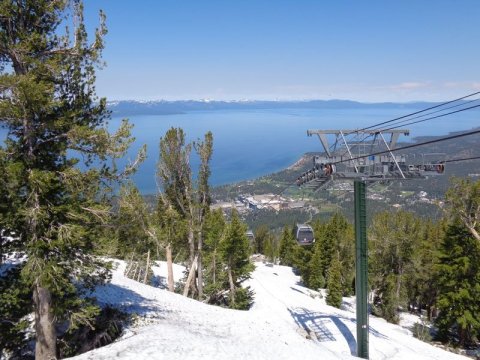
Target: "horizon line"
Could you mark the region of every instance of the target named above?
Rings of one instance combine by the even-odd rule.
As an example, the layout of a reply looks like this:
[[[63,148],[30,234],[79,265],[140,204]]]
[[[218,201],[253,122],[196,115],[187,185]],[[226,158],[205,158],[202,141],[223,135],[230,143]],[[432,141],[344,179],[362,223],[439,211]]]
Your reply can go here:
[[[362,104],[402,104],[425,103],[440,103],[446,100],[420,100],[398,101],[364,101],[348,99],[322,99],[318,98],[306,99],[234,99],[224,99],[202,98],[197,99],[193,98],[165,99],[137,99],[127,98],[111,100],[107,99],[107,103],[118,102],[164,102],[169,103],[190,101],[195,102],[209,103],[216,102],[234,102],[238,103],[255,102],[291,103],[312,102],[318,101],[327,102],[341,101],[344,102],[350,102]]]

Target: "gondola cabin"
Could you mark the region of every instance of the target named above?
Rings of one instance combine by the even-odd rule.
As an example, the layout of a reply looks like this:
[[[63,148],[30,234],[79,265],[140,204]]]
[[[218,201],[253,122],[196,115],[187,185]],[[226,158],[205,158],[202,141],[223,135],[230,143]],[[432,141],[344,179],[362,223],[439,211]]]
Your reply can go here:
[[[253,244],[255,239],[253,231],[249,230],[246,233],[246,235],[249,240],[250,244]]]
[[[296,240],[299,245],[310,245],[314,243],[315,242],[313,230],[311,226],[304,224],[297,224],[296,227]]]

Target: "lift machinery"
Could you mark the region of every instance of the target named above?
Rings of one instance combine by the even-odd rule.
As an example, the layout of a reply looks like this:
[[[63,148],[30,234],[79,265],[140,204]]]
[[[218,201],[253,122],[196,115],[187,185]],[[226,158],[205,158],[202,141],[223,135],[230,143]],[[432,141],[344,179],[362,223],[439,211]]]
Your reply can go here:
[[[356,283],[357,356],[368,359],[368,289],[367,284],[368,266],[367,262],[368,256],[366,230],[366,185],[371,182],[416,179],[424,179],[429,177],[443,174],[445,170],[445,154],[424,154],[420,156],[409,155],[396,152],[397,143],[400,135],[408,136],[410,132],[405,129],[362,129],[360,130],[307,130],[307,136],[317,135],[323,147],[324,153],[313,157],[313,167],[299,176],[296,181],[297,186],[312,188],[316,191],[325,187],[333,181],[346,180],[354,180],[355,214],[356,257]],[[333,140],[330,145],[329,140]]]
[[[307,130],[307,136],[317,135],[324,149],[324,153],[313,157],[313,167],[299,176],[296,181],[297,185],[318,189],[325,187],[330,182],[334,180],[362,180],[367,182],[426,178],[433,175],[443,174],[445,167],[445,154],[440,153],[417,156],[401,154],[393,154],[400,135],[409,135],[409,130],[389,130],[374,129],[370,130]],[[335,140],[330,147],[327,135],[335,135]],[[363,141],[348,140],[352,135],[356,138],[363,136]],[[387,142],[388,134],[390,137]]]

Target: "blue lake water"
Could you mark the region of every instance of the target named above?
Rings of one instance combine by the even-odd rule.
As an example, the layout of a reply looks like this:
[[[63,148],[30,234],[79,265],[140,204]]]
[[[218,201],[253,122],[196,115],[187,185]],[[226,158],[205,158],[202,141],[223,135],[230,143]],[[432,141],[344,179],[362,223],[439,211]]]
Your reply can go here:
[[[175,115],[162,115],[132,116],[129,120],[134,125],[133,134],[136,140],[129,153],[131,160],[142,144],[147,144],[148,156],[133,178],[138,187],[145,194],[156,193],[155,173],[158,156],[159,139],[170,127],[182,127],[186,133],[188,140],[195,140],[202,137],[208,131],[212,131],[214,139],[214,149],[211,165],[211,185],[218,185],[251,179],[280,170],[292,164],[306,152],[322,151],[318,137],[307,137],[306,130],[311,129],[352,129],[365,127],[411,113],[420,109],[406,106],[399,108],[313,109],[226,110],[198,111]],[[411,137],[400,137],[400,141],[408,141],[417,136],[434,135],[444,135],[454,131],[468,130],[480,126],[480,111],[467,111],[453,115],[409,126]],[[113,117],[110,122],[111,129],[117,128],[122,118]],[[198,166],[198,159],[192,158],[192,165],[195,171]],[[5,129],[0,129],[0,138],[4,138],[6,133]]]
[[[178,115],[144,116],[134,116],[129,119],[135,126],[132,134],[137,138],[131,154],[143,144],[148,144],[148,157],[134,177],[136,184],[143,193],[152,193],[156,192],[155,172],[158,155],[159,138],[171,127],[182,127],[190,140],[202,138],[207,131],[212,131],[214,139],[214,149],[211,165],[211,185],[218,185],[251,179],[280,170],[292,164],[305,152],[322,151],[321,146],[317,137],[307,137],[306,130],[311,129],[346,129],[361,128],[417,111],[419,109],[406,107],[402,109],[298,109],[244,110],[192,112]],[[399,141],[410,141],[414,136],[435,135],[443,135],[453,131],[468,130],[479,125],[480,111],[469,111],[409,126],[411,137],[401,137]],[[121,118],[113,118],[111,123],[113,127],[119,124]],[[192,165],[195,169],[198,165],[197,159],[192,159]]]

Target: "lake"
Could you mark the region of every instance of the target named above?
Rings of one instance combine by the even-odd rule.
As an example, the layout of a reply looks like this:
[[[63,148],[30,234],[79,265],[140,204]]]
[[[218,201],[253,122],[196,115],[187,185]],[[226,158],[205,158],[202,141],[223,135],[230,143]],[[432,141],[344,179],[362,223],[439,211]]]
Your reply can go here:
[[[175,115],[154,115],[130,117],[130,122],[135,125],[133,131],[136,141],[130,154],[134,153],[143,144],[147,144],[148,157],[134,177],[136,184],[144,194],[156,192],[155,172],[158,155],[159,138],[171,127],[182,127],[186,133],[188,140],[195,140],[202,137],[208,131],[212,131],[214,139],[214,149],[211,165],[211,185],[218,185],[251,179],[280,170],[292,164],[306,152],[322,151],[322,147],[317,137],[308,137],[306,133],[307,129],[349,129],[365,127],[420,110],[406,106],[401,109],[397,108],[387,109],[383,108],[353,109],[282,109],[260,110],[230,110],[198,111]],[[410,137],[400,137],[400,141],[411,141],[415,136],[436,135],[444,135],[453,131],[468,130],[478,125],[479,111],[466,111],[456,114],[409,126]],[[111,123],[112,129],[120,123],[121,118],[112,118]],[[198,160],[192,158],[192,165],[196,171]]]
[[[142,144],[147,144],[148,156],[133,178],[143,194],[156,193],[155,171],[158,158],[159,139],[170,127],[182,127],[186,133],[189,141],[201,138],[208,131],[212,131],[214,139],[214,149],[211,165],[211,185],[218,185],[256,178],[282,169],[291,165],[306,152],[322,151],[322,147],[317,137],[307,137],[307,129],[348,129],[361,128],[402,116],[419,110],[419,108],[398,105],[391,108],[379,107],[348,109],[311,109],[307,108],[283,109],[194,111],[182,114],[166,115],[131,116],[129,121],[134,125],[133,134],[136,140],[128,154],[131,159]],[[436,135],[444,135],[454,131],[468,130],[479,125],[480,111],[466,111],[456,114],[409,126],[410,137],[400,137],[400,141],[411,141],[415,136]],[[115,129],[120,125],[121,118],[115,117],[110,120],[110,128]],[[192,165],[196,171],[199,159],[193,158]],[[6,131],[0,128],[0,138],[4,138]]]

